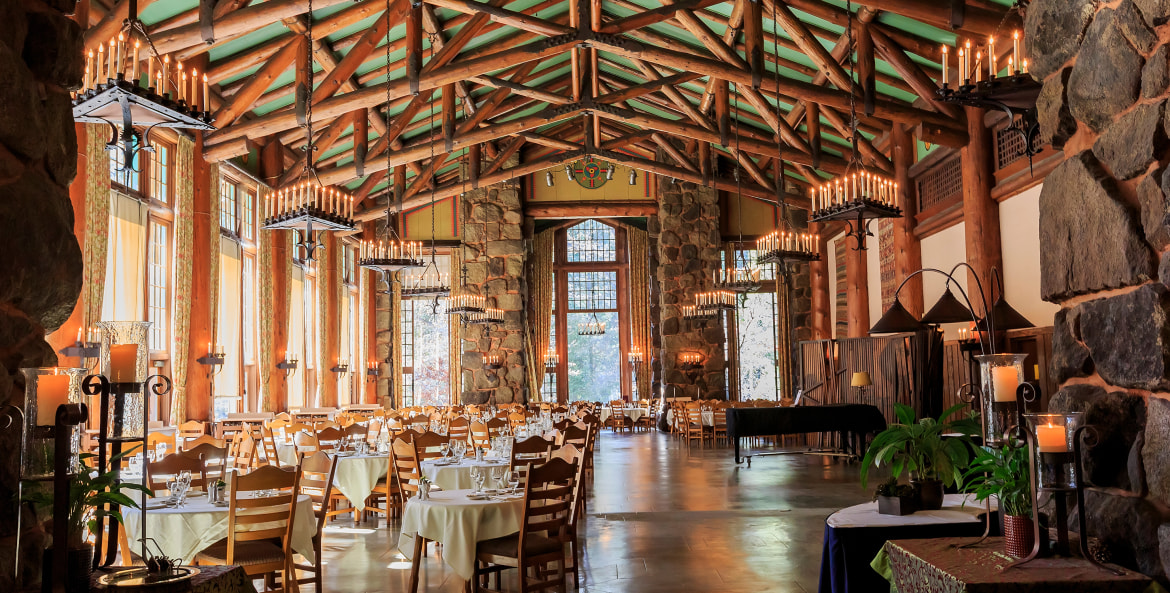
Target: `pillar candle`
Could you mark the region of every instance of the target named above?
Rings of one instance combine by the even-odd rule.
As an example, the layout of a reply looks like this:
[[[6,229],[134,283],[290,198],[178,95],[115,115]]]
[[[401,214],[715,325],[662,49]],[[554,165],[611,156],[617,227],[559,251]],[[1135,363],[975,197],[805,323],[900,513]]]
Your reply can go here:
[[[991,376],[993,391],[993,399],[997,402],[1009,402],[1016,401],[1016,390],[1019,384],[1019,378],[1017,370],[1014,366],[1000,366],[991,368]]]
[[[1066,426],[1062,425],[1053,425],[1050,423],[1045,426],[1036,426],[1037,445],[1040,452],[1061,453],[1068,451]]]
[[[87,56],[85,76],[83,82],[83,88],[92,88],[91,78],[93,77],[95,71],[94,68],[94,52],[90,50]]]
[[[69,395],[70,375],[58,374],[56,369],[52,375],[40,375],[37,380],[37,425],[54,425],[58,406],[69,403]]]
[[[110,345],[110,381],[116,383],[136,382],[137,378],[136,371],[139,345],[135,344]]]
[[[131,79],[137,82],[140,77],[140,69],[139,65],[140,55],[140,42],[135,39],[132,61],[130,70],[131,74]]]
[[[168,94],[167,85],[170,81],[169,73],[170,65],[169,55],[163,57],[162,81],[158,90],[158,94]]]

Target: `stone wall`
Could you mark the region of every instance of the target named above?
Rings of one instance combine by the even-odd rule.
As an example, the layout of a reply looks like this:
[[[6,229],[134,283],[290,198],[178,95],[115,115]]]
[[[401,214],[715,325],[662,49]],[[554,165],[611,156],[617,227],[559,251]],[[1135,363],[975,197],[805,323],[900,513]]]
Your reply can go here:
[[[463,343],[462,368],[462,402],[467,403],[483,403],[494,397],[495,403],[526,402],[525,315],[528,292],[525,273],[526,265],[526,245],[524,239],[524,218],[518,181],[509,181],[466,191],[462,201],[463,261],[467,271],[467,288],[470,293],[485,295],[488,306],[504,310],[505,322],[501,325],[469,325],[460,330]],[[482,354],[499,354],[504,360],[504,368],[497,370],[483,369]]]
[[[81,31],[62,11],[72,10],[73,2],[0,1],[0,76],[4,81],[0,88],[0,187],[0,297],[0,404],[23,407],[24,387],[20,367],[55,366],[58,357],[44,340],[45,333],[59,327],[69,316],[81,292],[82,255],[73,230],[74,217],[67,190],[76,173],[77,143],[68,92],[80,86],[82,70]],[[15,584],[13,574],[18,508],[14,503],[19,474],[20,430],[0,430],[0,489],[0,591],[30,590],[40,577],[41,551],[47,542],[26,508],[20,549],[21,581]]]
[[[1092,485],[1086,500],[1090,533],[1105,541],[1115,561],[1165,581],[1170,564],[1170,288],[1170,219],[1166,218],[1170,179],[1165,165],[1170,159],[1166,105],[1170,47],[1162,42],[1170,37],[1170,3],[1153,0],[1126,0],[1099,4],[1091,0],[1033,0],[1025,20],[1027,45],[1033,75],[1045,84],[1038,105],[1043,135],[1067,157],[1046,179],[1039,203],[1043,298],[1062,305],[1054,320],[1052,372],[1063,387],[1050,401],[1051,411],[1078,411],[1101,432],[1100,443],[1086,453],[1087,476]]]
[[[715,189],[659,176],[656,183],[659,209],[657,224],[650,223],[651,243],[656,243],[660,349],[663,394],[668,397],[687,397],[707,399],[726,398],[724,335],[723,325],[715,321],[692,322],[681,318],[680,305],[693,304],[695,292],[709,289],[713,272],[720,267],[720,236],[718,196]],[[704,369],[686,372],[677,366],[678,356],[685,352],[699,352],[704,357]]]

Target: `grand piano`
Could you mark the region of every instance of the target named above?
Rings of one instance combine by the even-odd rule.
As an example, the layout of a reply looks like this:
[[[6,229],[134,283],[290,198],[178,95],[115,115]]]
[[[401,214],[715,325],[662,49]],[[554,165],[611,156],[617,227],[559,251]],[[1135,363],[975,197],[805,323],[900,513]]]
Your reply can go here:
[[[740,439],[745,437],[811,433],[842,433],[842,445],[851,448],[856,441],[858,452],[863,444],[865,435],[880,432],[886,428],[885,418],[876,406],[865,404],[836,404],[830,405],[774,407],[766,408],[730,408],[726,410],[728,435],[734,445],[735,463],[742,463],[740,452]]]

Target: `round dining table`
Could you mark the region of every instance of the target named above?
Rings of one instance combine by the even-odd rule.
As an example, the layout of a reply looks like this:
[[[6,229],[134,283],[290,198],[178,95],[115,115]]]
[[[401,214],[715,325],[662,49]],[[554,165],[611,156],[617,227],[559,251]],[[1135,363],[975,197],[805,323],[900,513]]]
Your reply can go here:
[[[714,426],[715,412],[712,410],[701,410],[701,421],[704,426]],[[669,426],[673,424],[674,410],[672,409],[667,411],[666,420]]]
[[[443,544],[443,560],[461,578],[469,580],[473,577],[477,542],[510,535],[519,531],[523,514],[523,494],[489,497],[483,500],[470,499],[471,490],[431,491],[429,500],[421,500],[419,496],[410,497],[404,505],[399,543],[399,551],[412,560],[410,592],[417,591],[418,572],[423,546],[427,540]]]
[[[632,421],[637,422],[642,418],[649,415],[650,412],[648,408],[632,408],[628,407],[623,409],[624,415]],[[608,407],[604,407],[600,409],[599,418],[603,424],[608,420],[611,415],[611,409]]]
[[[422,473],[432,482],[444,490],[464,490],[473,488],[474,484],[471,475],[471,467],[476,466],[486,469],[489,481],[491,468],[502,467],[506,469],[510,464],[508,460],[490,459],[479,461],[472,459],[463,459],[456,463],[447,463],[440,459],[424,460],[421,464]]]
[[[205,494],[190,495],[183,507],[163,506],[163,498],[147,498],[146,514],[147,537],[157,543],[163,554],[170,558],[181,559],[183,564],[189,564],[198,553],[228,536],[228,507],[215,505],[208,502]],[[296,505],[290,544],[293,551],[302,555],[311,561],[315,559],[313,540],[317,523],[310,496],[301,494]],[[122,512],[124,526],[132,549],[140,549],[139,539],[142,527],[143,512],[139,509],[123,507]]]
[[[347,498],[353,506],[361,508],[381,478],[385,477],[389,466],[389,459],[388,454],[376,454],[359,455],[342,453],[339,459],[333,482],[334,488]]]

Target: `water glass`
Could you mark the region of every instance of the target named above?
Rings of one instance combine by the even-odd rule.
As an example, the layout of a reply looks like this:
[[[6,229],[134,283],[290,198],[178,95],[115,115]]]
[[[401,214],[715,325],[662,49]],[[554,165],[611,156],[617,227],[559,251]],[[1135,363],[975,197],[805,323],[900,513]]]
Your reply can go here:
[[[450,443],[442,443],[440,446],[440,451],[443,459],[447,461],[450,457],[452,452],[452,448]]]
[[[482,493],[485,477],[483,468],[477,465],[473,465],[470,469],[470,473],[474,486],[474,492],[477,494]]]
[[[490,470],[493,488],[502,489],[504,488],[504,480],[507,469],[505,466],[493,466]]]
[[[508,482],[510,490],[514,495],[519,489],[519,485],[521,480],[520,470],[511,470],[508,475]]]

